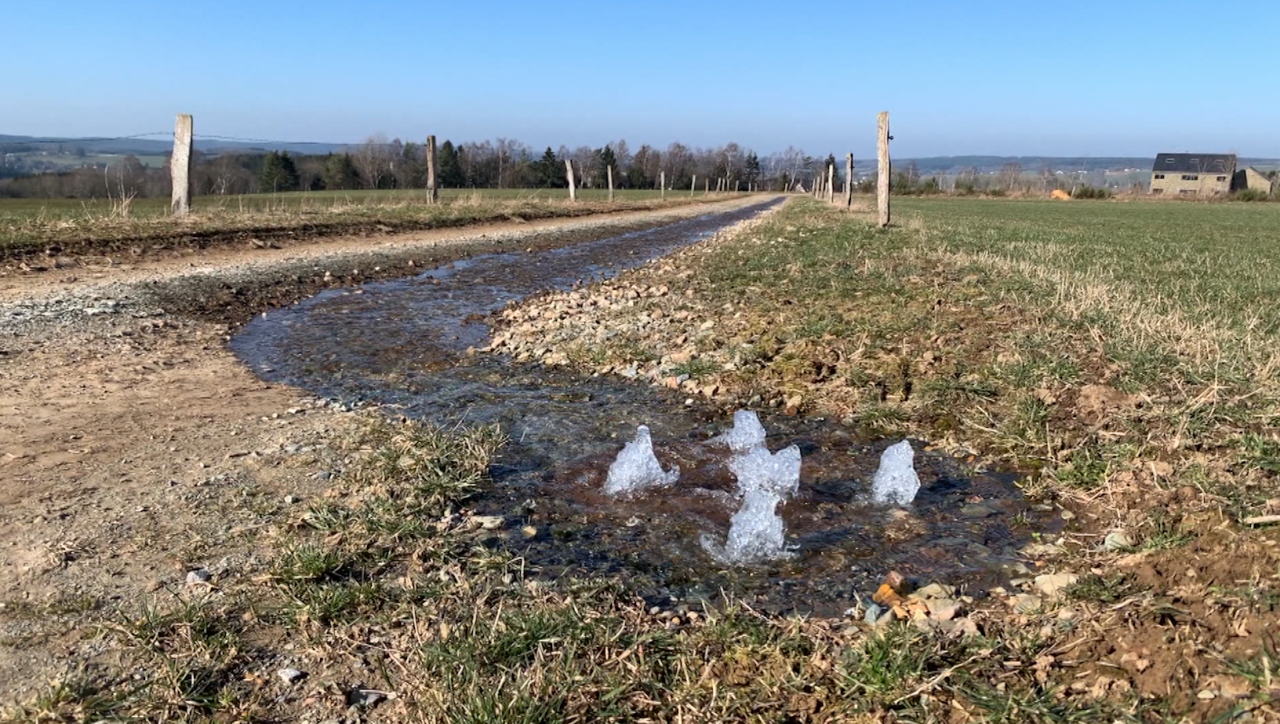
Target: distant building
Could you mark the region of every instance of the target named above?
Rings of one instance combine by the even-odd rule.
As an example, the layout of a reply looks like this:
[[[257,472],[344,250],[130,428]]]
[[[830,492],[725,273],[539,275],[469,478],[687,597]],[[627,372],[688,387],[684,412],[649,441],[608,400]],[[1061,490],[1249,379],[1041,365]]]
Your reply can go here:
[[[1255,190],[1267,194],[1272,193],[1273,183],[1265,174],[1252,167],[1246,167],[1234,174],[1232,185],[1232,191]]]
[[[1236,174],[1237,158],[1234,154],[1215,155],[1211,154],[1163,153],[1157,155],[1152,171],[1151,193],[1155,195],[1194,195],[1209,196],[1229,193],[1232,189],[1233,178]]]

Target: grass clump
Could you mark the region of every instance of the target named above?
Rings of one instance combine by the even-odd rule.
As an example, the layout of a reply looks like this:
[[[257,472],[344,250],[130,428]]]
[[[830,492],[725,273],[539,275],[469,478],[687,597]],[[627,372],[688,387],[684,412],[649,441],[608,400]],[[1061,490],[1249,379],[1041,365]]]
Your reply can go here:
[[[411,420],[394,421],[377,415],[368,417],[348,445],[354,449],[354,460],[343,476],[345,482],[357,488],[386,492],[386,497],[394,499],[394,503],[366,506],[365,513],[370,516],[372,525],[385,524],[389,517],[438,516],[447,508],[461,504],[475,493],[486,478],[489,466],[505,439],[497,426],[449,430],[427,423]]]

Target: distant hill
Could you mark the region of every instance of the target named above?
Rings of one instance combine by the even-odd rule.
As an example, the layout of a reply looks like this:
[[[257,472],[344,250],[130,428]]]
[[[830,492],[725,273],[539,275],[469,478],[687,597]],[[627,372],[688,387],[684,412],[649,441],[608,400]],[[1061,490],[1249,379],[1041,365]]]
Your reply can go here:
[[[1046,168],[1062,172],[1120,171],[1132,170],[1150,172],[1155,156],[1129,157],[1061,157],[1039,156],[976,156],[951,156],[895,159],[895,166],[901,163],[914,162],[922,175],[942,175],[955,174],[970,169],[976,169],[981,173],[997,171],[1009,164],[1020,165],[1024,173],[1036,173]],[[1280,167],[1280,160],[1244,157],[1240,157],[1240,166],[1256,166],[1265,170]]]
[[[1065,173],[1117,172],[1122,171],[1149,172],[1155,156],[1107,157],[999,156],[987,155],[963,155],[893,159],[896,166],[913,162],[922,176],[939,175],[956,175],[974,168],[980,173],[995,173],[1012,162],[1021,166],[1023,173],[1034,174],[1046,168]],[[171,139],[70,138],[21,136],[0,134],[0,155],[7,153],[47,152],[61,154],[73,154],[77,148],[89,156],[107,155],[167,156],[172,147]],[[216,140],[196,138],[195,145],[197,150],[207,154],[285,151],[296,154],[325,154],[344,150],[359,144],[321,143],[270,143]],[[1241,165],[1255,166],[1263,170],[1280,169],[1280,159],[1241,157]],[[855,159],[860,176],[875,164],[865,159]]]
[[[33,151],[68,152],[80,148],[90,155],[130,155],[147,156],[168,154],[172,148],[172,140],[166,138],[158,140],[139,138],[98,138],[38,137],[0,134],[0,154]],[[210,154],[279,151],[286,151],[297,154],[323,154],[340,151],[356,144],[316,143],[265,143],[201,139],[197,137],[194,143],[196,150]]]

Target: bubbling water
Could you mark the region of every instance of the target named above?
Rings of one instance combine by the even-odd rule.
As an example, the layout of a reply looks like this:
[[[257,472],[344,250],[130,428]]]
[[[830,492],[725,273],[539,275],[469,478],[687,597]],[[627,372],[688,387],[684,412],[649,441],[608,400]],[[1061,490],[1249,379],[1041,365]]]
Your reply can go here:
[[[914,468],[914,452],[908,441],[904,440],[884,450],[879,467],[873,479],[872,490],[872,501],[879,505],[891,504],[901,506],[909,506],[915,498],[920,488],[920,480]]]
[[[740,410],[734,413],[734,425],[731,430],[713,439],[712,442],[726,445],[732,452],[741,453],[763,446],[766,436],[766,432],[756,412],[747,410]]]
[[[737,495],[742,498],[741,508],[732,516],[726,543],[722,546],[711,535],[703,534],[700,538],[701,545],[717,562],[727,565],[741,565],[783,559],[793,556],[786,548],[784,523],[777,511],[778,506],[798,492],[801,466],[800,449],[794,445],[772,454],[764,445],[766,434],[755,412],[738,410],[734,417],[734,428],[713,441],[726,444],[735,454],[727,466],[737,479]]]
[[[664,471],[654,452],[649,427],[640,424],[634,440],[626,444],[610,467],[604,489],[605,494],[612,496],[633,495],[648,489],[658,487],[668,487],[675,484],[679,477],[679,467],[674,467],[669,471]]]

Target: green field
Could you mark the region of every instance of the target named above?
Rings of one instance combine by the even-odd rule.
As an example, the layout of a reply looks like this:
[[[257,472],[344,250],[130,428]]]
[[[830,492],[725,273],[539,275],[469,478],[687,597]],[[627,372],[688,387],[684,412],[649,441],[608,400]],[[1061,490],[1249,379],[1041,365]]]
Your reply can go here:
[[[196,237],[212,241],[225,237],[320,236],[328,234],[405,231],[505,219],[514,216],[527,219],[640,209],[727,198],[723,195],[669,191],[664,202],[658,190],[618,190],[612,203],[605,189],[580,189],[577,204],[570,204],[565,190],[501,189],[442,189],[440,205],[428,205],[423,190],[297,192],[235,196],[204,196],[193,199],[193,214],[184,220],[172,217],[167,199],[135,199],[125,203],[110,199],[0,199],[0,256],[23,256],[56,245],[68,251],[90,251],[129,243],[138,248]]]
[[[424,200],[425,190],[361,190],[298,192],[228,196],[198,196],[193,201],[193,212],[307,210],[355,205],[374,205],[419,203]],[[106,198],[94,199],[0,199],[0,221],[41,216],[48,218],[73,218],[87,214],[110,215],[118,207],[118,203]],[[513,200],[525,199],[558,200],[567,198],[567,190],[507,189],[442,189],[439,194],[444,201],[471,198]],[[131,204],[131,215],[138,217],[165,216],[169,214],[169,200],[160,198],[134,199]],[[620,200],[648,200],[660,198],[661,192],[654,190],[617,190],[614,196]],[[607,200],[609,192],[599,189],[580,189],[578,199],[589,201]],[[688,196],[688,190],[668,192],[668,196],[674,199]]]

